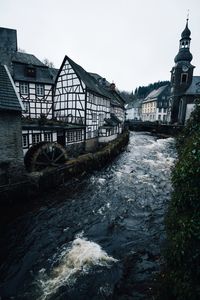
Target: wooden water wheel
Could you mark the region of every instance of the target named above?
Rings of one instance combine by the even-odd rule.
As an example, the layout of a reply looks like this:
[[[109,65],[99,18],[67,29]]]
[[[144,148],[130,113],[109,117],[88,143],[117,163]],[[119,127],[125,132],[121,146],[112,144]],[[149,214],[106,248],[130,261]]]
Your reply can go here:
[[[24,160],[26,167],[30,172],[41,171],[48,168],[57,167],[62,164],[67,160],[67,155],[65,150],[60,144],[52,142],[41,142],[31,147],[28,151],[26,155]]]

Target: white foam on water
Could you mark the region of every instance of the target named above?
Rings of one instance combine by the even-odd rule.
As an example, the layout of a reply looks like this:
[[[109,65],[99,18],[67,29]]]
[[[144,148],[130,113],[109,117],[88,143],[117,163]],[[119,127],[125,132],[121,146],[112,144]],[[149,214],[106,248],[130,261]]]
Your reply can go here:
[[[51,295],[55,293],[61,286],[66,285],[71,285],[75,282],[78,275],[88,273],[90,269],[94,266],[111,267],[111,265],[117,261],[117,260],[110,256],[96,243],[89,241],[82,237],[77,237],[72,243],[71,247],[65,249],[61,254],[59,258],[59,262],[57,266],[52,268],[52,269],[49,275],[45,269],[41,269],[37,281],[42,293],[41,297],[38,299],[43,300],[50,299]]]

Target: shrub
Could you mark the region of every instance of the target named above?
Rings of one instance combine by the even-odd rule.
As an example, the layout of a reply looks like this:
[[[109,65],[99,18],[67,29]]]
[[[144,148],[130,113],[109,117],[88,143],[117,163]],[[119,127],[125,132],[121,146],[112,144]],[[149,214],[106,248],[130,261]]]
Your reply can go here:
[[[164,286],[165,294],[168,289],[169,298],[163,297],[163,299],[192,300],[200,299],[200,104],[198,102],[196,107],[185,127],[181,135],[177,140],[178,160],[172,173],[172,179],[173,191],[171,201],[166,218],[166,227],[168,243],[165,255],[166,263],[166,270]]]

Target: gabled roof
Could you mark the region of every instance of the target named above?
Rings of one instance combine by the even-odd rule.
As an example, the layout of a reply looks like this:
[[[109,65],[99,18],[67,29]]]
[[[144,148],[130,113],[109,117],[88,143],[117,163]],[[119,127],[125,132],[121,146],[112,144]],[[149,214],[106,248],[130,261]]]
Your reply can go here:
[[[4,66],[0,64],[0,110],[8,110],[21,111],[22,109],[21,101],[15,89],[15,87],[11,77],[7,68]]]
[[[200,76],[193,76],[191,85],[189,87],[184,94],[189,95],[199,95],[200,93]]]
[[[24,81],[31,82],[45,83],[50,84],[54,84],[58,71],[57,69],[50,68],[46,66],[35,66],[36,70],[36,75],[35,77],[31,77],[27,76],[26,68],[30,66],[31,67],[34,65],[13,63],[13,76],[14,80]]]
[[[113,106],[117,106],[123,108],[124,108],[125,101],[117,91],[113,90],[108,90],[109,93],[111,98],[111,103]]]
[[[14,54],[12,56],[12,61],[15,62],[25,64],[27,64],[35,66],[39,66],[46,67],[44,63],[43,63],[37,58],[33,55],[31,54],[19,52],[14,52]]]
[[[165,85],[158,88],[159,89],[154,89],[153,91],[148,94],[144,100],[144,102],[147,101],[152,100],[158,98],[159,95],[160,97],[160,94],[170,85]]]
[[[83,81],[86,86],[88,90],[96,94],[101,95],[104,97],[109,98],[109,95],[106,90],[101,87],[96,79],[93,77],[79,65],[77,64],[71,59],[67,56],[65,56],[65,58],[61,67],[61,69],[66,60],[68,60],[68,61],[72,67],[79,78]]]
[[[135,99],[135,100],[127,104],[126,109],[126,110],[134,108],[140,108],[142,105],[142,103],[144,99]]]
[[[50,68],[44,64],[37,58],[34,55],[15,51],[17,52],[7,53],[4,48],[4,51],[0,51],[0,63],[6,65],[9,69],[10,72],[15,80],[33,82],[37,82],[50,84],[54,84],[56,76],[57,76],[58,70],[53,68]],[[34,67],[36,70],[36,76],[35,78],[31,77],[28,77],[26,73],[26,67]]]
[[[111,90],[110,87],[111,83],[110,83],[104,78],[98,74],[96,73],[91,73],[90,71],[90,75],[95,78],[102,87],[103,88],[108,92],[109,96],[111,99],[111,105],[120,107],[124,108],[125,101],[119,92],[115,90]]]
[[[104,125],[113,126],[111,127],[116,126],[121,123],[123,123],[113,114],[111,114],[111,116],[108,120],[108,118],[104,120],[106,124]]]

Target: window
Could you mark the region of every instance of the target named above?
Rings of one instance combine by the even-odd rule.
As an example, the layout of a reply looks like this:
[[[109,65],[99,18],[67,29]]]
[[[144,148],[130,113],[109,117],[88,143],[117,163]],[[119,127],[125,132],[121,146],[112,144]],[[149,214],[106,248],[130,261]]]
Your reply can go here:
[[[99,114],[99,126],[103,125],[104,118],[104,114]]]
[[[29,113],[30,111],[30,103],[27,101],[23,101],[23,104],[25,109],[25,113]]]
[[[95,122],[97,121],[97,114],[96,113],[92,113],[92,121]]]
[[[30,77],[34,77],[32,78],[36,77],[36,69],[32,67],[27,67],[26,70],[26,76]]]
[[[39,143],[41,139],[41,138],[39,133],[36,133],[32,135],[32,143],[35,144]]]
[[[74,140],[74,132],[72,131],[68,131],[67,134],[67,142],[73,142]]]
[[[20,94],[27,95],[29,94],[29,87],[28,83],[22,82],[21,82],[19,86]]]
[[[76,133],[76,139],[77,141],[81,141],[82,139],[82,131],[80,130],[79,129]]]
[[[23,148],[27,148],[29,143],[28,142],[28,134],[22,134],[22,144]]]
[[[91,128],[89,126],[88,131],[88,139],[92,138],[91,137]]]
[[[45,92],[44,94],[44,85],[42,84],[36,84],[36,95],[39,96],[44,96]]]
[[[181,75],[181,85],[183,83],[187,83],[187,79],[188,75],[184,73],[182,74]]]
[[[168,101],[166,101],[168,100],[164,101],[163,106],[164,107],[166,108],[168,105]]]
[[[52,134],[50,133],[44,133],[44,141],[48,142],[52,141]]]

